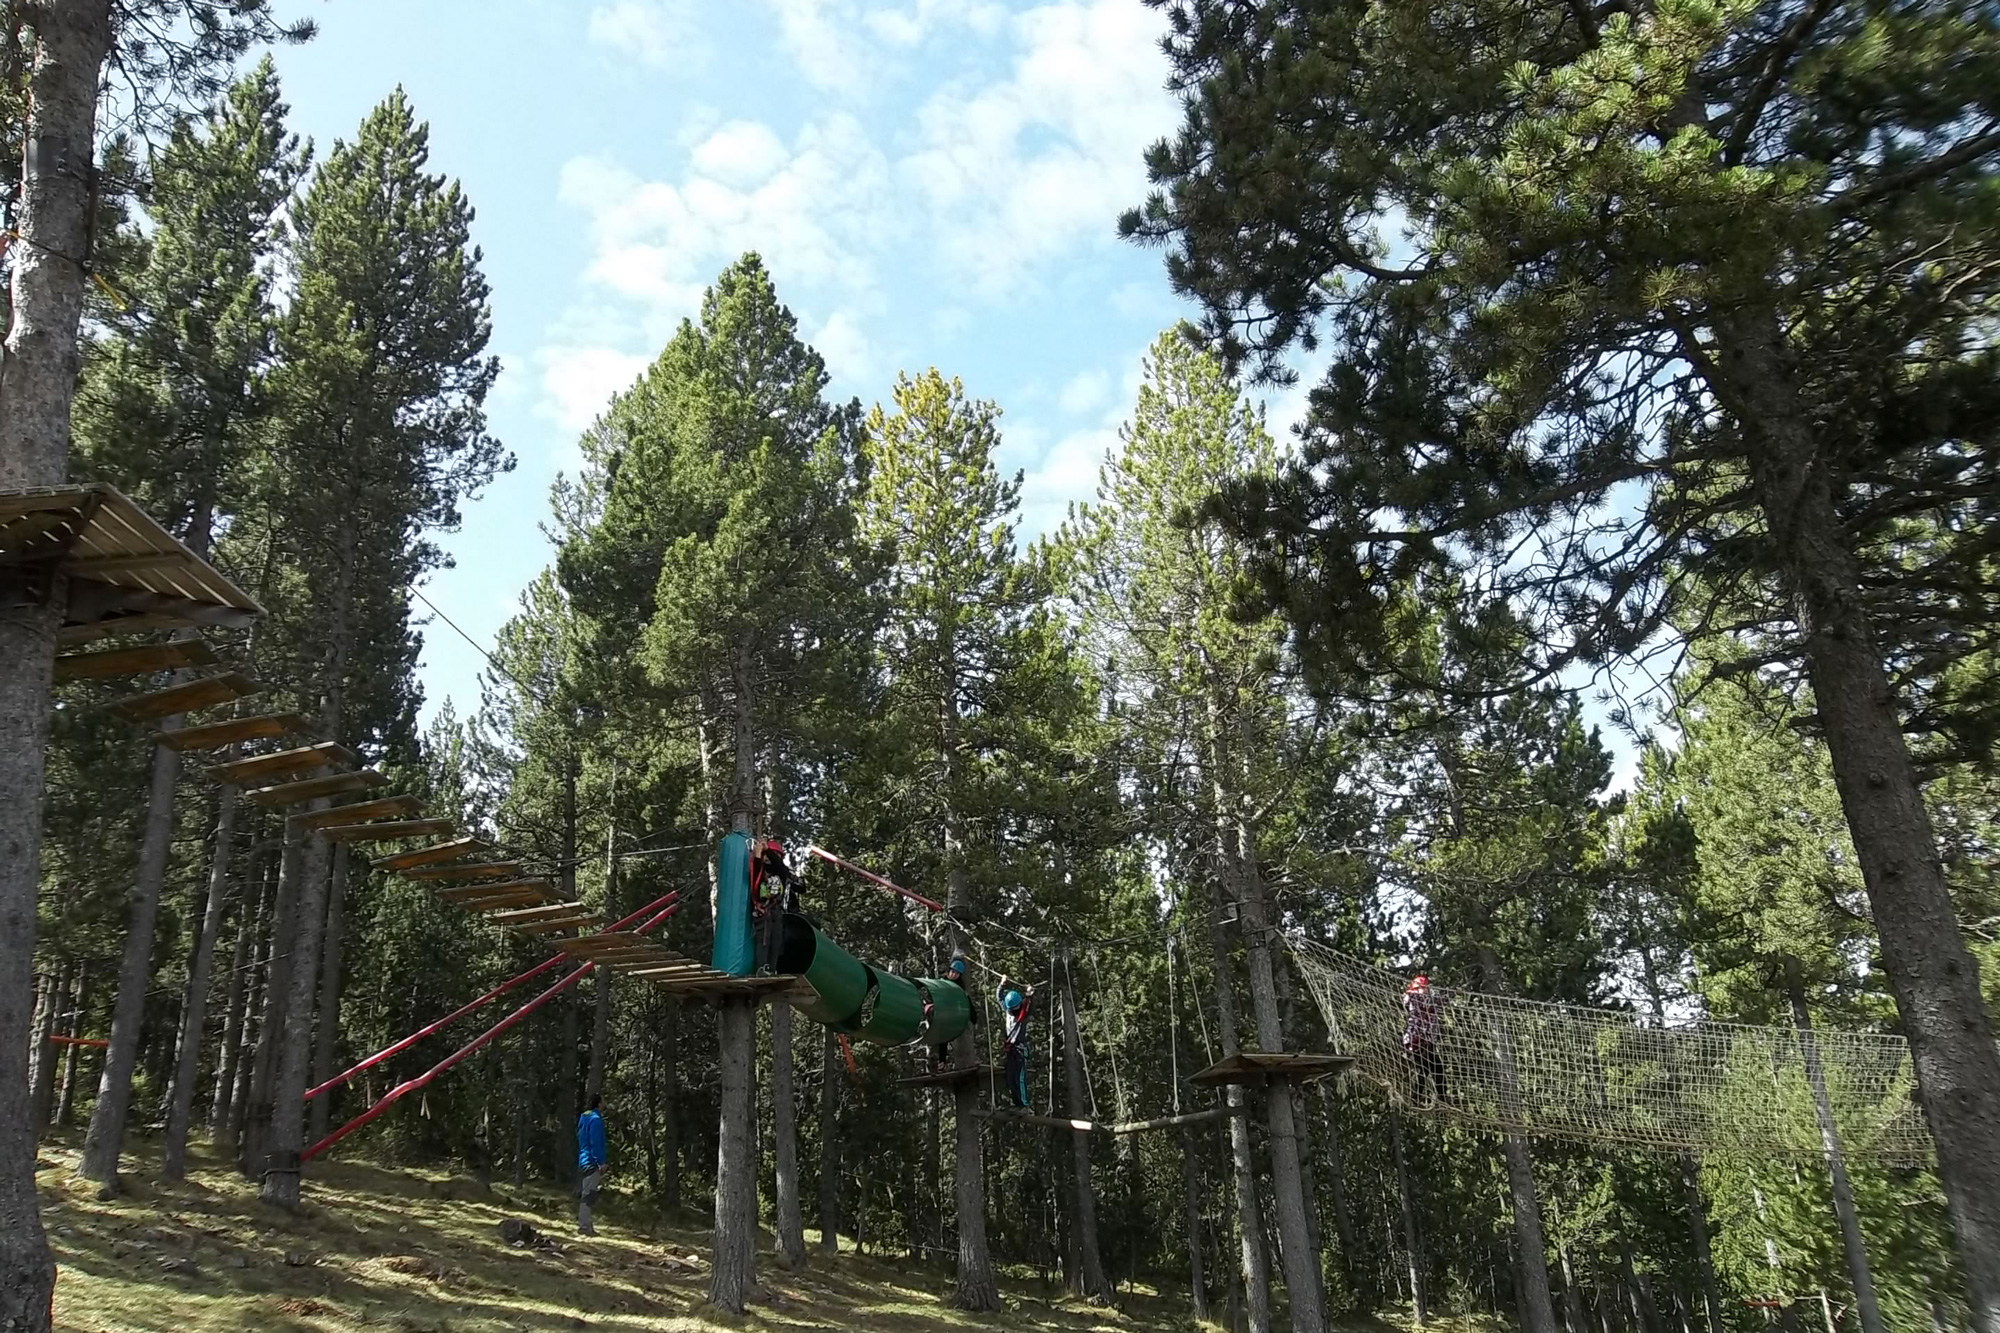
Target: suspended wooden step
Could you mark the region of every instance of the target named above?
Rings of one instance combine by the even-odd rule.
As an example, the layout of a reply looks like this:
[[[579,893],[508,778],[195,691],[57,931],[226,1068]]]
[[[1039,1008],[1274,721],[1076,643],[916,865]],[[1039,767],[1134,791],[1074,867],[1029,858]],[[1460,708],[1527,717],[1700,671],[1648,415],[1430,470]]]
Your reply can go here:
[[[393,841],[406,838],[435,836],[450,833],[456,828],[453,820],[442,818],[421,818],[402,820],[385,820],[367,823],[345,823],[323,826],[318,829],[322,837],[333,842]],[[348,817],[355,807],[340,807],[321,814]]]
[[[491,884],[479,884],[439,890],[437,895],[441,900],[481,912],[546,905],[555,901],[551,885],[545,880],[525,879]]]
[[[492,846],[476,836],[465,836],[447,842],[375,859],[371,863],[372,867],[397,872],[466,856],[476,851],[492,851]]]
[[[231,719],[182,728],[174,731],[154,733],[154,741],[181,752],[214,750],[249,741],[269,739],[306,730],[305,720],[296,713],[278,713]]]
[[[975,1080],[984,1081],[993,1076],[993,1071],[986,1065],[952,1067],[945,1070],[898,1078],[896,1082],[898,1086],[909,1087],[940,1086],[954,1086]]]
[[[1102,1122],[1042,1115],[1011,1107],[999,1107],[974,1112],[978,1117],[998,1122],[1011,1122],[1083,1132],[1099,1132],[1122,1135],[1215,1121],[1246,1113],[1246,1108],[1221,1107],[1151,1119],[1125,1122]]]
[[[239,759],[210,767],[209,774],[214,780],[241,786],[272,782],[329,767],[351,765],[357,760],[353,752],[337,742],[327,741],[307,746]]]
[[[1225,1058],[1190,1076],[1190,1081],[1200,1086],[1225,1086],[1229,1085],[1263,1087],[1273,1080],[1307,1082],[1339,1073],[1355,1062],[1352,1056],[1312,1053],[1247,1051]]]
[[[487,879],[519,878],[524,870],[520,861],[501,862],[451,863],[413,868],[400,872],[407,878],[421,882],[434,882],[472,881]]]
[[[260,606],[225,576],[182,544],[124,495],[106,484],[0,490],[0,564],[57,569],[69,575],[69,597],[58,641],[72,644],[114,634],[203,625],[242,627],[264,613]]]
[[[159,690],[129,697],[104,706],[104,711],[133,722],[138,722],[186,713],[214,706],[257,693],[260,687],[241,673],[230,672],[178,684]]]
[[[504,928],[526,934],[540,935],[571,929],[595,929],[601,925],[601,918],[596,913],[579,902],[570,901],[492,912],[488,919]]]
[[[245,793],[245,798],[255,805],[280,806],[302,804],[308,801],[385,784],[387,780],[378,770],[364,769],[253,789]]]
[[[197,638],[175,640],[115,649],[67,654],[56,658],[54,679],[58,683],[90,679],[104,679],[156,673],[172,669],[211,666],[219,660],[207,641]]]
[[[362,821],[397,818],[418,814],[422,804],[410,795],[396,795],[336,806],[326,810],[292,816],[300,828],[324,832],[336,826],[354,825]]]

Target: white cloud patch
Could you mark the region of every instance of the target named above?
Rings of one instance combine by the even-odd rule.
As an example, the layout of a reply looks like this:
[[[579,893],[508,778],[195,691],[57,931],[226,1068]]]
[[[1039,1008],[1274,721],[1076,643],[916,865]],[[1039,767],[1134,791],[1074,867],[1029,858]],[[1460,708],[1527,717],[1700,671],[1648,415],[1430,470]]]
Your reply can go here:
[[[630,56],[653,68],[665,68],[699,51],[698,32],[686,0],[618,0],[614,3],[596,5],[589,14],[587,31],[590,42]]]
[[[835,386],[835,396],[843,398],[851,393],[865,396],[866,387],[874,380],[879,361],[873,344],[854,314],[846,310],[837,310],[804,340],[824,359]]]
[[[1101,468],[1108,452],[1119,445],[1114,427],[1105,426],[1067,433],[1027,464],[1019,461],[1011,465],[1024,468],[1019,539],[1024,547],[1037,538],[1054,532],[1061,526],[1072,503],[1094,498]],[[1039,438],[1037,432],[1016,430],[1015,438],[1032,450]]]
[[[778,18],[781,44],[802,75],[819,90],[853,97],[867,89],[870,56],[859,37],[853,6],[832,0],[765,0]]]
[[[613,395],[630,387],[650,362],[650,358],[603,347],[555,346],[540,348],[533,357],[547,413],[559,426],[580,434],[603,412]]]
[[[693,149],[692,164],[696,172],[732,185],[745,186],[757,184],[769,178],[788,157],[787,149],[774,131],[760,122],[738,120],[722,125]]]
[[[1073,414],[1087,413],[1103,404],[1109,392],[1109,379],[1103,370],[1087,370],[1076,375],[1063,387],[1058,400],[1064,411]]]

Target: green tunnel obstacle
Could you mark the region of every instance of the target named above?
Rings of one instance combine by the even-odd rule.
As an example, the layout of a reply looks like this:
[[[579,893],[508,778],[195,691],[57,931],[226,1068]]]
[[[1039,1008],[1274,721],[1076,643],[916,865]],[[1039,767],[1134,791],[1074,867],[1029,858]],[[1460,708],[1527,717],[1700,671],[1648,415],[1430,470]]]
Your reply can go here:
[[[971,1025],[971,1000],[960,986],[949,980],[933,978],[910,979],[868,967],[825,936],[803,916],[788,912],[783,918],[774,971],[801,976],[814,993],[811,1001],[793,1003],[807,1016],[839,1032],[878,1044],[897,1045],[920,1041],[932,1046],[951,1042]],[[925,1027],[924,1008],[927,996],[933,1010]]]

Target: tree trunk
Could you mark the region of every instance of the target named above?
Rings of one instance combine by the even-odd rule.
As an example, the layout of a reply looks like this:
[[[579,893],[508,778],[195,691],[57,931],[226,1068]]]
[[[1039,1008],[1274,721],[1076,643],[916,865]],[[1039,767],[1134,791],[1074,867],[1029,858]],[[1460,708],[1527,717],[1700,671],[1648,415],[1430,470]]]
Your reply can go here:
[[[1085,1298],[1109,1303],[1112,1294],[1101,1257],[1088,1132],[1071,1130],[1074,1219],[1079,1265],[1076,1277]],[[1080,1033],[1075,1006],[1074,982],[1065,956],[1063,990],[1060,997],[1067,1102],[1072,1119],[1087,1119],[1090,1115],[1081,1058]]]
[[[679,1088],[678,1027],[681,1014],[680,1002],[670,995],[665,1001],[666,1017],[659,1038],[662,1046],[663,1084],[659,1097],[662,1125],[662,1155],[664,1178],[661,1206],[672,1214],[681,1208],[680,1178],[682,1154],[682,1137],[678,1101]]]
[[[748,997],[729,996],[720,1003],[718,1023],[719,1085],[719,1124],[710,1302],[729,1313],[741,1314],[755,1289],[757,1153],[752,1129],[756,1040],[755,1005]],[[732,832],[751,835],[755,790],[754,756],[753,643],[747,634],[734,647],[732,667],[734,706],[732,733],[734,756],[730,814]]]
[[[840,1213],[838,1116],[840,1065],[837,1037],[831,1028],[822,1028],[822,1085],[820,1107],[819,1215],[821,1251],[830,1256],[837,1255]]]
[[[777,1240],[781,1266],[794,1271],[805,1266],[806,1258],[798,1167],[792,1012],[790,1005],[780,1000],[770,1007],[773,1074],[771,1095],[774,1146]]]
[[[1225,1090],[1225,1100],[1231,1111],[1229,1122],[1241,1245],[1240,1267],[1249,1333],[1271,1333],[1269,1257],[1264,1245],[1262,1212],[1257,1191],[1257,1172],[1245,1104],[1245,1089],[1232,1083]],[[1218,1039],[1224,1059],[1239,1054],[1238,1024],[1229,955],[1218,903],[1208,914],[1218,1017]]]
[[[67,958],[59,960],[55,970],[47,975],[33,1031],[34,1037],[32,1085],[30,1096],[30,1122],[32,1133],[38,1137],[48,1126],[54,1107],[57,1066],[61,1053],[69,1048],[55,1042],[62,1009],[68,997],[71,966]]]
[[[575,991],[571,991],[555,1001],[561,1008],[561,1050],[558,1073],[559,1088],[555,1112],[558,1149],[555,1171],[557,1179],[572,1184],[577,1178],[577,1164],[574,1154],[566,1150],[564,1135],[573,1133],[582,1108],[579,1103],[578,1015],[575,1000]]]
[[[1834,1207],[1841,1231],[1843,1249],[1863,1333],[1885,1333],[1838,1129],[1836,1125],[1797,962],[1787,959],[1787,975],[1790,1004],[1831,1181]]]
[[[1708,1333],[1726,1333],[1722,1301],[1715,1271],[1705,1203],[1701,1188],[1698,1164],[1692,1153],[1682,1153],[1679,1158],[1688,1201],[1690,1236],[1706,1309]]]
[[[246,1048],[252,964],[249,957],[255,941],[260,938],[271,895],[268,889],[269,871],[253,890],[248,880],[239,906],[236,935],[232,953],[227,1009],[218,1071],[211,1102],[209,1127],[211,1142],[233,1156],[235,1144],[232,1129],[239,1066]]]
[[[1577,1285],[1568,1248],[1563,1246],[1559,1251],[1559,1260],[1563,1283],[1563,1302],[1568,1333],[1588,1333],[1588,1319],[1582,1294]]]
[[[206,904],[190,966],[180,1034],[178,1055],[169,1101],[162,1175],[177,1181],[185,1175],[185,1154],[203,1040],[214,953],[223,922],[234,849],[238,787],[225,783],[220,790]]]
[[[299,925],[298,906],[305,848],[305,836],[293,823],[285,819],[278,881],[272,908],[255,1045],[246,1092],[237,1111],[243,1127],[237,1147],[239,1170],[251,1179],[261,1179],[268,1148],[273,1089],[291,989],[292,968]]]
[[[1188,1127],[1184,1125],[1178,1129],[1183,1162],[1184,1192],[1184,1221],[1189,1262],[1189,1277],[1193,1318],[1199,1323],[1206,1323],[1210,1318],[1205,1276],[1204,1236],[1201,1213],[1201,1183],[1199,1161],[1194,1136]]]
[[[325,922],[330,864],[329,844],[316,832],[308,833],[297,912],[298,929],[292,943],[293,962],[288,974],[289,991],[279,1049],[260,1197],[267,1203],[294,1210],[300,1198],[300,1161],[305,1123],[303,1099],[311,1066],[313,1014],[318,987],[320,951]],[[310,802],[309,811],[322,810],[329,804],[324,798]]]
[[[151,987],[154,933],[173,835],[175,796],[179,773],[179,752],[165,745],[153,746],[148,802],[135,884],[129,902],[124,947],[110,1032],[97,1095],[78,1170],[83,1177],[115,1187],[130,1104],[133,1077],[144,1023],[145,998]],[[181,724],[178,716],[163,720],[163,729],[174,730]]]
[[[1833,471],[1819,458],[1817,431],[1795,389],[1795,379],[1775,317],[1746,313],[1718,322],[1720,366],[1709,378],[1721,402],[1751,434],[1751,482],[1781,563],[1804,639],[1806,664],[1844,813],[1864,877],[1883,962],[1908,1040],[1968,1290],[1971,1321],[1978,1333],[2000,1333],[2000,1057],[1981,992],[1978,968],[1959,930],[1930,817],[1901,725],[1898,695],[1888,676],[1862,591],[1858,566],[1832,490]]]
[[[1332,1080],[1322,1080],[1319,1087],[1326,1129],[1322,1142],[1322,1151],[1343,1269],[1352,1293],[1364,1309],[1369,1306],[1372,1293],[1364,1291],[1357,1239],[1346,1188],[1342,1146]]]
[[[1520,1319],[1528,1333],[1558,1333],[1548,1278],[1544,1236],[1529,1144],[1523,1135],[1510,1131],[1502,1137],[1518,1250]],[[1520,1113],[1517,1077],[1511,1041],[1503,1027],[1496,1024],[1493,1030],[1496,1063],[1502,1085],[1503,1111],[1517,1123]],[[1477,950],[1487,986],[1496,994],[1511,994],[1509,981],[1493,949],[1483,944]]]
[[[71,1043],[67,1048],[56,1115],[57,1124],[67,1127],[71,1123],[84,1048]],[[77,963],[75,971],[75,988],[66,1035],[73,1037],[84,1036],[89,1023],[90,971],[87,963]]]
[[[1635,1271],[1629,1243],[1620,1238],[1619,1247],[1619,1261],[1622,1285],[1633,1313],[1636,1328],[1642,1333],[1660,1333],[1657,1307],[1652,1297],[1649,1284]]]
[[[1414,1322],[1417,1327],[1426,1326],[1429,1315],[1424,1280],[1425,1264],[1411,1172],[1408,1166],[1400,1113],[1392,1107],[1389,1112],[1389,1123],[1398,1181],[1399,1201],[1403,1227]]]
[[[311,1078],[310,1085],[317,1086],[341,1071],[335,1066],[339,1048],[341,997],[343,982],[345,907],[349,869],[349,845],[344,842],[333,845],[331,877],[326,908]],[[314,1099],[310,1106],[309,1137],[315,1143],[328,1132],[331,1111],[338,1089]]]

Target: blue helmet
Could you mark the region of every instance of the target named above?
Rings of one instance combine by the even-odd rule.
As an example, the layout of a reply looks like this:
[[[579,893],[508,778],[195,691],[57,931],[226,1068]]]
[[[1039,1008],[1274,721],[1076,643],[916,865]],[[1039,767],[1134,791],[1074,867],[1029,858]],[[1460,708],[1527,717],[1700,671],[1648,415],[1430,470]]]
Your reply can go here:
[[[1003,1004],[1008,1013],[1017,1013],[1023,1008],[1025,1001],[1021,991],[1009,989],[1003,997]]]

